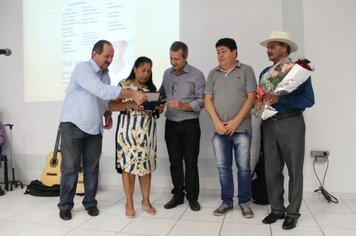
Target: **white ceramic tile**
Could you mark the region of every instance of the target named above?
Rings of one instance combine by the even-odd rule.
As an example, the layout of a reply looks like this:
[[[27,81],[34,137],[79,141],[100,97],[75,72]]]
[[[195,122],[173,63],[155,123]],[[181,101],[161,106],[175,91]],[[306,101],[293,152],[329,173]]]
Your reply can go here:
[[[304,226],[306,226],[317,227],[318,225],[313,215],[309,212],[302,212],[300,218],[298,220],[297,225]]]
[[[356,215],[354,214],[337,213],[333,214],[334,213],[315,213],[313,214],[316,219],[316,220],[321,227],[326,227],[343,228],[356,229]]]
[[[146,235],[167,235],[167,234],[171,229],[176,222],[176,220],[162,219],[156,218],[136,217],[135,219],[123,229],[119,232],[128,233],[130,233]]]
[[[354,213],[356,214],[356,199],[345,199],[341,200],[346,206],[350,208],[353,212]]]
[[[53,209],[44,208],[46,209],[40,209],[40,210],[35,207],[31,207],[33,208],[29,208],[23,211],[21,211],[8,217],[5,218],[8,220],[10,220],[20,222],[25,222],[38,223],[56,214],[57,213],[58,215],[58,211],[56,211]]]
[[[140,234],[126,233],[120,232],[114,235],[117,236],[144,236],[146,235]],[[84,234],[83,236],[85,236]]]
[[[26,236],[30,235],[43,236],[49,236],[47,235],[54,236],[59,236],[63,235],[68,232],[72,230],[72,228],[68,228],[55,226],[44,225],[40,224],[36,224],[31,227],[24,230],[20,232],[15,234],[17,236]]]
[[[304,197],[300,212],[302,212],[296,228],[288,231],[282,229],[283,220],[278,220],[275,224],[267,225],[260,222],[268,214],[270,207],[251,203],[255,216],[251,219],[246,219],[242,217],[240,209],[235,201],[235,208],[226,215],[221,217],[213,216],[212,211],[221,204],[220,195],[202,195],[198,198],[202,208],[199,212],[191,211],[187,199],[183,204],[168,210],[163,207],[173,196],[168,193],[151,193],[151,201],[157,211],[157,215],[150,215],[143,211],[141,204],[142,197],[139,189],[134,193],[136,215],[133,219],[125,217],[125,200],[123,190],[102,190],[98,192],[97,198],[100,215],[96,217],[89,216],[82,205],[83,196],[76,196],[74,200],[75,204],[72,213],[73,219],[65,222],[59,218],[59,211],[57,206],[59,197],[38,197],[23,195],[24,189],[16,188],[12,191],[8,191],[5,195],[0,197],[0,236],[15,235],[90,235],[144,236],[153,235],[233,235],[237,235],[242,231],[244,236],[253,235],[268,235],[273,236],[286,235],[291,236],[298,235],[307,236],[311,235],[340,236],[356,235],[356,198],[350,198],[341,199],[339,204],[329,203],[319,195],[315,194]]]
[[[121,200],[125,197],[124,191],[122,190],[100,190],[102,191],[98,191],[96,198],[99,201],[110,201],[117,202]]]
[[[117,232],[119,231],[132,221],[132,219],[122,216],[117,215],[105,214],[103,213],[98,216],[94,217],[93,217],[78,227],[80,229],[88,229],[99,230]]]
[[[25,210],[29,208],[28,206],[20,206],[22,205],[12,206],[3,205],[1,206],[0,207],[0,219],[5,219],[10,216],[13,215],[14,215]]]
[[[161,194],[157,199],[155,199],[154,203],[157,204],[163,205],[165,204],[172,199],[173,195],[171,194],[163,193],[165,194]]]
[[[200,195],[198,200],[202,207],[208,207],[217,208],[221,203],[221,197],[218,195],[211,195],[213,196],[205,195]]]
[[[310,212],[310,211],[305,202],[306,201],[302,201],[301,207],[300,210],[301,215],[302,214],[306,212]]]
[[[250,224],[232,223],[224,223],[221,230],[220,236],[234,236],[239,235],[239,231],[242,235],[247,236],[270,235],[270,230],[269,225],[259,224],[258,225],[254,224]]]
[[[183,204],[184,205],[178,205],[177,207],[170,209],[165,209],[163,205],[153,204],[153,205],[156,209],[156,215],[151,215],[145,212],[144,211],[141,215],[140,213],[140,217],[149,217],[154,218],[169,219],[176,220],[182,217],[182,216],[186,211],[190,210],[188,206]]]
[[[59,216],[59,211],[57,211],[57,213],[52,216],[45,219],[40,222],[42,224],[57,226],[66,227],[70,227],[74,228],[77,227],[85,222],[90,220],[92,217],[87,214],[86,211],[82,210],[83,211],[77,211],[73,210],[72,213],[72,219],[70,220],[62,220]]]
[[[116,232],[105,231],[101,230],[85,229],[76,229],[66,234],[66,236],[99,236],[97,235],[104,236],[113,236],[117,235]]]
[[[125,215],[125,203],[121,202],[117,202],[115,203],[101,212],[105,213],[110,214]]]
[[[17,222],[2,220],[0,220],[0,235],[5,236],[14,234],[31,227],[33,224],[31,223]]]
[[[29,195],[22,195],[24,194],[18,191],[17,191],[10,194],[6,193],[5,197],[1,197],[4,198],[5,198],[4,205],[8,206],[9,207],[15,207],[19,205],[25,207],[31,207],[39,205],[51,199],[47,197],[37,197]]]
[[[333,228],[325,227],[327,228],[323,228],[323,231],[325,236],[355,236],[356,234],[356,229],[345,229],[337,228]]]
[[[312,213],[352,213],[352,211],[342,202],[337,203],[339,204],[329,203],[324,199],[318,200],[320,199],[305,199],[304,201]]]
[[[103,212],[104,211],[115,204],[115,202],[109,201],[98,200],[97,206],[100,212]]]
[[[206,236],[210,236],[219,235],[219,232],[221,227],[221,223],[217,222],[208,222],[192,221],[180,220],[173,228],[169,233],[168,235],[171,236],[183,236],[181,235],[188,236],[199,236],[203,235]]]
[[[193,211],[189,208],[187,209],[181,218],[181,220],[194,221],[202,221],[219,222],[221,223],[223,219],[223,217],[219,216],[214,216],[213,214],[214,208],[210,208],[204,207],[206,208],[201,208],[201,210],[199,211]]]
[[[285,230],[278,226],[273,224],[272,226],[271,224],[271,231],[273,236],[324,236],[322,232],[319,227],[309,227],[297,225],[297,227],[293,229],[289,230]]]
[[[49,197],[47,198],[48,200],[41,203],[36,206],[36,208],[41,208],[42,210],[42,208],[57,209],[58,211],[58,207],[57,205],[59,202],[59,198],[55,197],[53,198],[49,198]]]

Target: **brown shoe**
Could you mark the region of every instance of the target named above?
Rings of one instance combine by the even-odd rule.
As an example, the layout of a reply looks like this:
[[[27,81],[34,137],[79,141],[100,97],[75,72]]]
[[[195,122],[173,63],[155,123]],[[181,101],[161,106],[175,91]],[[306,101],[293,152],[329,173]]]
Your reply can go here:
[[[224,215],[229,211],[233,209],[233,205],[230,205],[222,203],[215,211],[214,209],[213,215],[218,216],[222,216]]]

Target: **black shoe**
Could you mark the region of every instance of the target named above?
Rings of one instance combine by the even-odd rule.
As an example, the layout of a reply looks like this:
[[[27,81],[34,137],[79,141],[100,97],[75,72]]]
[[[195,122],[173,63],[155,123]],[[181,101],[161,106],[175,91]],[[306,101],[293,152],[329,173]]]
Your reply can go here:
[[[88,214],[88,215],[92,216],[96,216],[99,215],[99,211],[97,207],[96,206],[92,206],[86,209]]]
[[[262,222],[265,224],[270,224],[275,222],[279,219],[284,219],[285,217],[285,215],[283,214],[276,214],[272,212],[268,215],[268,216],[264,218]]]
[[[164,205],[164,208],[167,209],[175,208],[176,206],[184,203],[184,199],[177,199],[173,197],[169,202]]]
[[[282,228],[286,230],[292,229],[296,227],[297,220],[298,219],[287,216],[283,223],[283,224]]]
[[[189,202],[189,205],[192,211],[198,211],[202,208],[201,207],[198,201],[197,200],[193,200]]]
[[[59,215],[62,220],[70,220],[72,217],[71,210],[60,210],[60,211]]]

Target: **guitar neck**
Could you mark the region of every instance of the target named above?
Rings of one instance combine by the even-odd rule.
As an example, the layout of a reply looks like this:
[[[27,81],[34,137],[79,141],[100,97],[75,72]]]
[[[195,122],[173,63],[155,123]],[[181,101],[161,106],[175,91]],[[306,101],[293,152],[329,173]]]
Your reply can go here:
[[[52,159],[56,160],[57,158],[57,154],[59,145],[60,139],[61,134],[60,127],[58,127],[57,136],[56,135],[56,140],[53,153],[53,157]]]

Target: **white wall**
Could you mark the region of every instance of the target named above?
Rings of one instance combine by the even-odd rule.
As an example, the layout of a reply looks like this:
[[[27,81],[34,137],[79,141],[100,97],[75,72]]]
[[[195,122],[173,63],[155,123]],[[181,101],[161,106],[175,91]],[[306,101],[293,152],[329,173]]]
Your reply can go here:
[[[180,29],[181,39],[188,44],[190,51],[189,62],[203,71],[205,75],[217,64],[214,45],[220,37],[231,37],[236,39],[239,49],[239,57],[242,62],[249,64],[254,68],[257,77],[262,69],[269,64],[264,48],[258,43],[267,38],[271,30],[284,29],[290,32],[298,42],[302,49],[297,56],[306,56],[317,67],[312,79],[316,98],[316,105],[304,113],[307,127],[304,173],[305,192],[311,192],[319,186],[313,171],[312,159],[309,154],[311,150],[330,150],[330,163],[325,184],[327,191],[340,193],[349,192],[356,193],[355,172],[352,167],[356,166],[354,140],[356,140],[354,118],[354,96],[353,91],[356,84],[352,65],[355,51],[356,31],[355,25],[356,21],[356,0],[316,0],[310,1],[274,0],[267,1],[263,0],[181,0],[181,25]],[[23,103],[22,22],[21,10],[22,4],[20,0],[0,0],[0,48],[11,48],[14,55],[7,57],[0,55],[0,120],[4,123],[14,123],[13,143],[16,177],[26,183],[34,179],[38,179],[44,167],[47,154],[53,150],[62,102]],[[204,110],[201,116],[202,138],[199,164],[202,190],[219,191],[217,172],[211,146],[211,136],[213,131],[210,120]],[[104,135],[103,151],[100,169],[100,187],[115,188],[121,186],[120,176],[114,170],[114,128]],[[163,137],[164,129],[164,117],[159,120],[158,133],[159,137],[158,156],[158,169],[153,175],[153,189],[169,191],[171,185],[167,155]],[[257,159],[258,129],[258,122],[254,120],[255,136],[252,155],[253,160]],[[317,164],[318,174],[323,175],[326,164]],[[46,67],[46,57],[37,62]],[[166,51],[168,60],[168,48],[161,48]]]

